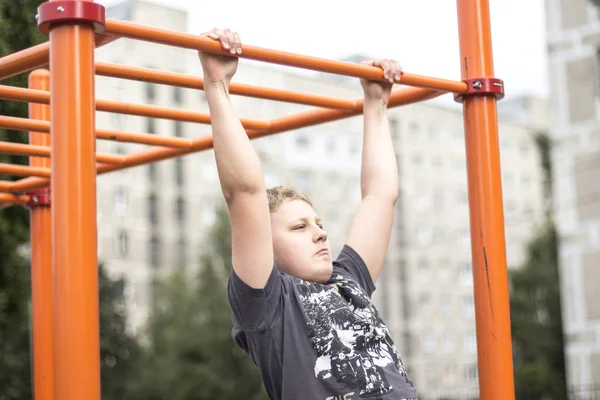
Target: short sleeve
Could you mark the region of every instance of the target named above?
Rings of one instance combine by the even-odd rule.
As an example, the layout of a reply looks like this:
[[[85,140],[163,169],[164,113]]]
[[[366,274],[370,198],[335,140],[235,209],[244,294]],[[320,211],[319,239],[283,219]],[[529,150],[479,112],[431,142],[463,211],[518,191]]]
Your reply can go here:
[[[253,288],[249,286],[239,278],[232,268],[228,285],[228,297],[233,316],[234,325],[245,331],[259,331],[268,329],[274,318],[280,304],[282,288],[282,277],[275,264],[268,280],[264,288],[260,289]]]
[[[362,258],[354,249],[347,245],[344,245],[338,257],[334,262],[334,268],[336,267],[340,268],[352,278],[356,282],[358,283],[370,298],[376,288],[366,265]]]

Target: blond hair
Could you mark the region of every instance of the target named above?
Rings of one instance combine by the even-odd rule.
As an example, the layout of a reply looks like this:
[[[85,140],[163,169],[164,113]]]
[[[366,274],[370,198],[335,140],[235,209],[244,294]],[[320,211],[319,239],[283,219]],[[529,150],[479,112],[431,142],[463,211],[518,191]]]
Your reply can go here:
[[[304,201],[310,205],[313,206],[312,202],[309,199],[305,194],[291,187],[277,186],[267,189],[268,200],[269,204],[269,209],[271,213],[276,211],[285,201],[298,200]]]

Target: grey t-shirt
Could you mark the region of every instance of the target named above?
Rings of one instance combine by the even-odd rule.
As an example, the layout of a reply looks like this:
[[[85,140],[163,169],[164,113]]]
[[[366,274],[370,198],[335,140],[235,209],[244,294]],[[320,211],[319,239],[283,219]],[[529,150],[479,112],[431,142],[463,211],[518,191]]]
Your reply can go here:
[[[279,272],[275,265],[264,289],[254,289],[247,285],[232,271],[229,282],[228,294],[233,316],[232,336],[236,343],[250,355],[260,371],[269,399],[302,400],[351,400],[356,399],[407,400],[418,399],[413,383],[406,372],[388,330],[370,299],[375,287],[363,259],[351,248],[345,245],[333,266],[332,276],[326,284],[308,282]]]

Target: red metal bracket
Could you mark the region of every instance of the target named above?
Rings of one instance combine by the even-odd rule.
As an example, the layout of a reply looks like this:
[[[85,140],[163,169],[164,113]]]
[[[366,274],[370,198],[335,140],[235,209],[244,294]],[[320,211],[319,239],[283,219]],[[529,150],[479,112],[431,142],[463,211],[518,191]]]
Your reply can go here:
[[[504,84],[502,80],[495,78],[491,78],[473,78],[464,80],[468,87],[467,92],[463,93],[458,93],[454,95],[455,101],[462,103],[466,96],[489,95],[494,95],[499,100],[504,97]]]
[[[44,188],[38,189],[27,193],[30,198],[29,203],[28,201],[27,206],[31,207],[38,206],[51,206],[51,190],[49,186]]]
[[[55,24],[64,23],[88,23],[94,26],[94,33],[103,33],[105,30],[105,6],[91,1],[69,0],[63,1],[52,1],[41,4],[38,8],[38,13],[36,17],[39,29],[43,34],[48,34],[50,30]]]

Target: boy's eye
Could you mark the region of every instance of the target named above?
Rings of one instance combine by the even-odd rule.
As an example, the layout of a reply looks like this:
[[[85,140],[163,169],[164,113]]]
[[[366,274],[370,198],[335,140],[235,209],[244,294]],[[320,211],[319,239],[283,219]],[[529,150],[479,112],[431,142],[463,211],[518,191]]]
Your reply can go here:
[[[303,224],[301,225],[297,225],[299,226],[294,227],[294,230],[296,230],[304,228],[306,226]]]

